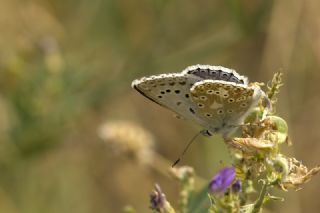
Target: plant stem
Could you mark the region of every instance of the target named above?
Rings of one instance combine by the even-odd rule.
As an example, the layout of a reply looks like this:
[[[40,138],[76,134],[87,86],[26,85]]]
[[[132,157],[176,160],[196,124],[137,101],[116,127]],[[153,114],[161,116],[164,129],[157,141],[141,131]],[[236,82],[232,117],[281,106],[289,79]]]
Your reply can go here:
[[[259,197],[256,202],[255,201],[254,207],[251,213],[256,213],[260,212],[260,211],[262,207],[265,196],[266,196],[268,184],[266,183],[265,182],[261,190]]]
[[[154,158],[155,158],[154,162],[149,166],[152,168],[156,171],[165,176],[165,177],[172,178],[168,171],[171,166],[170,166],[172,163],[161,155],[157,153],[154,153]],[[199,176],[195,175],[195,179],[196,187],[203,187],[203,185],[206,185],[208,181],[203,178]]]

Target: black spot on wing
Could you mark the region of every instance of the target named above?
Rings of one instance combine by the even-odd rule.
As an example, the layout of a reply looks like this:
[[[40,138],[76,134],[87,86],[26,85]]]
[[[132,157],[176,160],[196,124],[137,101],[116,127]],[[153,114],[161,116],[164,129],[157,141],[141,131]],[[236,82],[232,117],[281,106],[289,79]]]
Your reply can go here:
[[[235,76],[232,72],[226,72],[221,70],[207,69],[195,68],[197,69],[189,70],[187,73],[201,78],[202,79],[222,80],[230,82],[232,82],[240,84],[244,84],[244,82],[241,78],[241,80]],[[192,86],[191,84],[190,86]]]
[[[192,114],[196,114],[195,113],[194,109],[190,107],[189,110]]]
[[[226,73],[228,72],[221,71],[220,76],[220,80],[228,81],[231,76],[231,73]]]

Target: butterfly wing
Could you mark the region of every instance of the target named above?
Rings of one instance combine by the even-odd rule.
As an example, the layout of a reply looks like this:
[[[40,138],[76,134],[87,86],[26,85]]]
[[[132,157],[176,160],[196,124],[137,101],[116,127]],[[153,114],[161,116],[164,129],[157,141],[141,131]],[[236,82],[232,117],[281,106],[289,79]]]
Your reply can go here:
[[[203,126],[205,125],[204,121],[197,116],[194,111],[196,106],[191,100],[190,87],[195,83],[202,79],[191,75],[187,75],[182,73],[172,73],[170,74],[163,74],[154,76],[146,77],[133,81],[132,86],[134,88],[143,95],[154,102],[173,111],[179,115],[187,119],[192,120]]]
[[[264,93],[262,91],[259,86],[253,85],[250,86],[217,80],[204,80],[194,84],[191,90],[191,99],[197,107],[197,112],[202,119],[209,125],[206,128],[214,132],[227,133],[237,125],[241,124],[253,107],[257,106],[258,102]]]
[[[199,110],[198,102],[191,98],[190,90],[193,85],[207,79],[224,82],[229,82],[236,85],[238,84],[244,87],[247,85],[247,78],[238,74],[236,71],[221,66],[199,65],[195,65],[188,67],[180,73],[162,74],[138,79],[132,82],[132,87],[134,88],[143,95],[152,101],[160,105],[173,111],[182,117],[196,122],[206,128],[214,126],[220,126],[222,122],[219,116],[217,119],[208,119],[207,115],[200,108]],[[195,89],[193,93],[195,93],[199,90]],[[208,121],[211,122],[209,126]]]
[[[182,73],[192,75],[193,77],[197,77],[202,79],[203,80],[208,79],[217,80],[221,80],[227,82],[233,82],[237,84],[246,85],[248,84],[248,80],[247,77],[239,75],[235,70],[227,68],[221,66],[201,65],[194,65],[186,68]]]

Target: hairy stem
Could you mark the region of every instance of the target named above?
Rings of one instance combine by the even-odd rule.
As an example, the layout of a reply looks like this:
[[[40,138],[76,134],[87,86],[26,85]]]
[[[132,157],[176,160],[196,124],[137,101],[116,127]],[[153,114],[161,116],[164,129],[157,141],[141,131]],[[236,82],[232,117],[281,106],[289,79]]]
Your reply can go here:
[[[260,212],[261,209],[263,204],[264,199],[267,193],[267,190],[268,184],[266,183],[265,182],[261,190],[259,197],[256,202],[255,201],[254,207],[251,213],[256,213]]]

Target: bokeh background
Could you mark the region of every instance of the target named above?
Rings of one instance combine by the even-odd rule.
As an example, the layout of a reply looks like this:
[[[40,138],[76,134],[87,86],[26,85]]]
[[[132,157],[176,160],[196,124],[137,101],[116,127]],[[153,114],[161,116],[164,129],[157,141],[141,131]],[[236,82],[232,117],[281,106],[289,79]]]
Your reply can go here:
[[[160,183],[169,200],[175,205],[178,194],[178,183],[167,175],[167,167],[174,161],[190,139],[199,131],[200,127],[186,121],[174,118],[173,113],[161,108],[140,95],[130,87],[131,81],[142,76],[168,72],[178,72],[191,64],[204,64],[221,65],[232,68],[249,77],[251,81],[268,82],[276,71],[282,70],[284,83],[278,98],[277,113],[288,121],[293,147],[283,149],[286,154],[294,156],[310,167],[320,163],[320,84],[320,2],[316,0],[284,0],[280,1],[264,0],[228,0],[224,1],[210,0],[137,0],[0,0],[0,212],[11,213],[60,212],[121,212],[124,206],[129,204],[139,212],[148,212],[148,197],[155,182]],[[222,167],[229,164],[228,152],[218,135],[208,139],[199,137],[180,164],[192,166],[198,175],[207,180]],[[313,178],[301,191],[285,193],[275,190],[273,194],[285,197],[285,202],[272,202],[267,207],[267,212],[319,212],[320,176]]]

